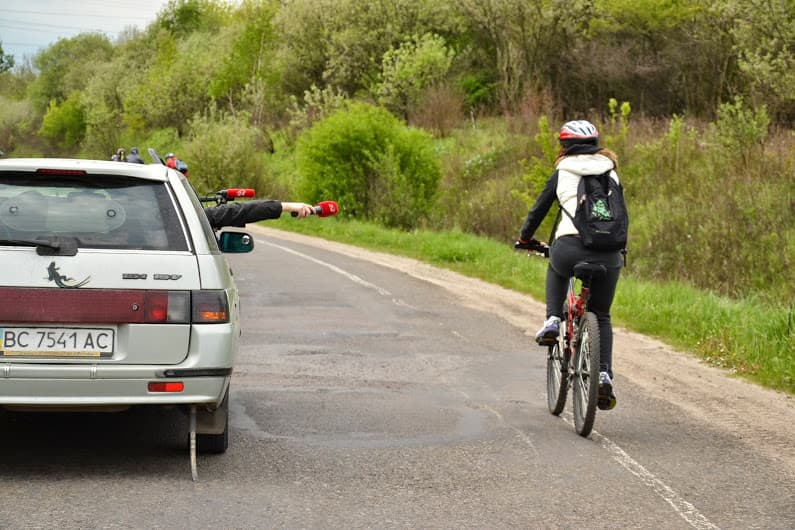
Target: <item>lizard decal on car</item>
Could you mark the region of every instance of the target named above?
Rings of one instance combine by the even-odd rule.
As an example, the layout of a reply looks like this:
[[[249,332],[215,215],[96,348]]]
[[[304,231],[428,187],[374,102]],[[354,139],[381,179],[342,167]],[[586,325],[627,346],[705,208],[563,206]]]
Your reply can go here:
[[[72,278],[59,274],[60,267],[56,267],[54,260],[47,268],[48,274],[47,281],[54,281],[58,287],[62,288],[73,289],[80,288],[89,282],[91,278],[90,276],[79,282],[77,282]]]

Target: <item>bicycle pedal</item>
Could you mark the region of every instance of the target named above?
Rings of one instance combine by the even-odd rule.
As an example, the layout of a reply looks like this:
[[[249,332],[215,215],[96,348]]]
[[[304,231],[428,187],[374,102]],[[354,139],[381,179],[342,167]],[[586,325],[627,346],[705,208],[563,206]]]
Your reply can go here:
[[[599,397],[597,400],[597,405],[598,409],[603,410],[612,410],[617,405],[617,400],[615,396],[608,396],[604,397]]]
[[[538,345],[543,346],[553,346],[558,342],[558,338],[556,337],[545,337],[541,336],[543,337],[536,337],[535,340]]]

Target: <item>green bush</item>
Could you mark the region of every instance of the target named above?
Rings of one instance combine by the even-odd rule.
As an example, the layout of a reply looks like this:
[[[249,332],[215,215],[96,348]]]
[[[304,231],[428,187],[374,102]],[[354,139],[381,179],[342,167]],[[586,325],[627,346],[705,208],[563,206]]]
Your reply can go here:
[[[409,229],[420,226],[431,210],[436,196],[441,175],[438,162],[433,152],[431,138],[427,133],[405,126],[386,110],[363,103],[354,103],[315,124],[299,138],[297,146],[298,169],[302,177],[300,190],[305,200],[314,201],[329,199],[337,200],[344,215],[382,222],[385,226]]]
[[[765,142],[767,140],[770,121],[765,105],[758,108],[749,108],[745,105],[742,97],[736,96],[732,102],[719,105],[717,122],[711,125],[711,132],[718,145],[728,154],[728,158],[739,157],[743,165],[747,167],[762,155]],[[726,160],[727,156],[720,156],[721,159]]]
[[[60,104],[52,100],[43,121],[38,134],[49,139],[66,149],[71,149],[77,146],[84,137],[86,130],[85,114],[78,92],[74,92]]]

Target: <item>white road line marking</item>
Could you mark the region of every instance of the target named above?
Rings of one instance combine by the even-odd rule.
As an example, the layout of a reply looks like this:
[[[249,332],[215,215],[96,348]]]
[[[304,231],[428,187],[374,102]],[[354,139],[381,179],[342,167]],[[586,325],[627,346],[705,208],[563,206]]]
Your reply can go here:
[[[610,453],[613,459],[638,478],[671,506],[678,515],[694,528],[701,530],[718,530],[719,528],[705,517],[695,506],[684,499],[675,491],[634,459],[610,439],[592,430],[591,437]],[[573,427],[574,423],[572,418],[560,416]]]
[[[262,244],[274,247],[284,251],[295,255],[325,267],[335,272],[364,287],[375,290],[377,292],[382,295],[391,297],[392,295],[389,291],[371,283],[357,276],[331,264],[317,259],[292,249],[262,240],[256,239],[257,244]]]

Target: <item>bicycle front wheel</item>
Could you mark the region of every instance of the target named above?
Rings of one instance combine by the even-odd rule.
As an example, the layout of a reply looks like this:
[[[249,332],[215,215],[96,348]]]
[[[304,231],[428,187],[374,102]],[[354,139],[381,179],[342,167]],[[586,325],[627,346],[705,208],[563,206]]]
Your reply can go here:
[[[577,433],[584,437],[589,435],[593,427],[596,413],[600,362],[600,335],[596,315],[587,311],[580,320],[579,337],[575,358],[575,364],[573,376],[573,403],[575,426]]]
[[[564,359],[560,346],[560,340],[553,345],[549,347],[547,358],[547,389],[548,407],[551,414],[558,415],[564,410],[567,396],[568,384],[568,364]]]

